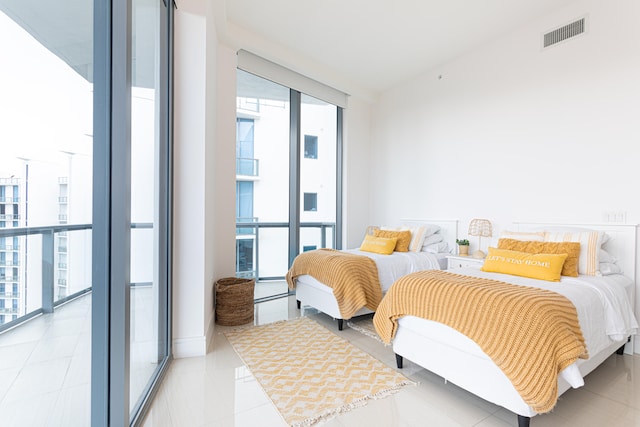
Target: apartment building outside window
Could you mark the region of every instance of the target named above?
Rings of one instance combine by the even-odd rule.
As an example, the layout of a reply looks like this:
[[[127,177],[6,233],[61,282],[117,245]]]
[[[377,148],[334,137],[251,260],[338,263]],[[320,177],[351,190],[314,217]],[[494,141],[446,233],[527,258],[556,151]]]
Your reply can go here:
[[[341,124],[341,109],[335,105],[239,68],[237,72],[236,171],[236,275],[256,277],[256,295],[266,296],[260,289],[263,283],[273,288],[268,297],[288,295],[288,289],[283,279],[295,255],[312,247],[336,247],[336,231],[339,227],[340,192],[338,183]],[[280,280],[281,286],[276,289],[272,282]],[[252,170],[246,164],[251,160],[255,166]],[[323,206],[318,206],[318,198],[326,202]]]

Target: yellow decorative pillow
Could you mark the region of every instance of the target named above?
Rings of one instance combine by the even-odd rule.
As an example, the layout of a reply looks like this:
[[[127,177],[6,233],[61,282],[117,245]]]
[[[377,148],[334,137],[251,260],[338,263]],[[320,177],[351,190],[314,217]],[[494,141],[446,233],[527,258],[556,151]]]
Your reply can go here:
[[[379,229],[374,231],[374,237],[393,238],[397,239],[394,251],[403,252],[408,252],[411,241],[412,236],[410,230],[399,231],[383,230]]]
[[[550,281],[559,281],[564,262],[567,257],[567,253],[561,254],[532,254],[523,252],[507,250],[490,247],[481,270],[489,272],[495,272],[520,276]]]
[[[565,276],[578,277],[578,265],[580,253],[580,242],[553,242],[523,241],[514,239],[500,238],[498,241],[498,248],[535,254],[562,254],[564,253],[568,255],[563,265],[561,275]]]
[[[377,237],[369,235],[365,235],[364,241],[362,243],[360,250],[370,252],[387,255],[391,254],[396,246],[397,238],[391,238]]]

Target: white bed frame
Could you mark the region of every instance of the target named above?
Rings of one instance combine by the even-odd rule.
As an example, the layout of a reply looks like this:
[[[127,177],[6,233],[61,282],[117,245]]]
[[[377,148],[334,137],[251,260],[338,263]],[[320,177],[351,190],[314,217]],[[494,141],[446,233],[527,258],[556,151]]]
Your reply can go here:
[[[296,284],[296,297],[298,308],[311,307],[332,317],[338,321],[338,329],[343,331],[343,326],[344,320],[341,315],[336,299],[331,288],[327,286],[310,276],[307,275],[298,277]],[[439,232],[443,235],[444,241],[448,242],[451,251],[455,251],[455,241],[458,236],[458,219],[401,219],[400,224],[431,224],[440,226],[441,230]],[[357,312],[354,317],[366,314],[373,312],[365,307]]]
[[[402,367],[403,357],[436,374],[479,397],[503,407],[517,414],[519,426],[529,426],[530,418],[537,414],[522,399],[506,376],[476,344],[464,335],[442,324],[411,316],[399,320],[398,330],[393,342],[398,368]],[[531,231],[547,229],[554,227],[575,227],[589,229],[603,230],[613,238],[602,247],[617,258],[625,275],[635,280],[637,225],[601,224],[552,224],[519,222],[514,224],[517,231]],[[598,354],[591,354],[589,359],[581,362],[579,369],[583,377],[594,369],[615,352],[624,348],[625,353],[633,353],[634,341],[628,343],[624,340],[613,344]],[[563,378],[559,378],[559,396],[570,387]],[[635,296],[639,294],[635,283]]]

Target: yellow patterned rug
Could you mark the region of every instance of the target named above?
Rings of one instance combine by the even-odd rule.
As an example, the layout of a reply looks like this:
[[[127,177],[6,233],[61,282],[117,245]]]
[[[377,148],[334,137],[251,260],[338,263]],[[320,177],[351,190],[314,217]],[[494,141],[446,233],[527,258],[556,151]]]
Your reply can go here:
[[[385,397],[408,385],[415,384],[404,376],[307,317],[248,328],[241,328],[225,332],[227,339],[261,385],[284,419],[290,426],[309,426],[360,406],[366,405],[368,400]]]

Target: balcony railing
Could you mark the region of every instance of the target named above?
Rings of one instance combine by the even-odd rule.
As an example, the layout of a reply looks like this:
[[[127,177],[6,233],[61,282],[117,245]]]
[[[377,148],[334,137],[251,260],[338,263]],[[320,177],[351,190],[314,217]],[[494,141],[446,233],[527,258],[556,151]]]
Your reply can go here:
[[[289,223],[285,222],[259,222],[257,218],[254,217],[250,218],[236,218],[236,234],[237,238],[254,239],[253,256],[253,269],[249,271],[236,271],[237,277],[254,277],[259,280],[279,280],[284,279],[284,275],[275,277],[269,276],[260,276],[260,258],[259,254],[260,240],[260,229],[289,229]],[[309,222],[300,224],[300,228],[316,228],[320,230],[320,237],[319,248],[336,248],[336,243],[335,228],[336,224],[332,222]],[[330,238],[328,236],[330,231]]]
[[[39,236],[41,240],[41,258],[36,262],[40,262],[40,290],[34,289],[32,283],[25,283],[24,288],[41,295],[41,303],[39,308],[23,310],[25,314],[0,326],[0,332],[11,328],[42,313],[52,313],[55,307],[90,291],[91,287],[90,283],[84,288],[68,296],[55,300],[54,289],[55,278],[54,267],[55,235],[61,232],[91,230],[91,224],[79,224],[77,225],[62,225],[35,227],[25,227],[0,229],[0,236],[5,238]],[[7,276],[1,279],[14,282],[19,281],[19,277]],[[28,307],[28,301],[20,301],[21,307]],[[19,314],[19,309],[12,309],[12,314]]]
[[[15,197],[0,197],[0,203],[12,204],[19,203],[20,199],[21,198]]]
[[[236,158],[236,175],[256,177],[259,176],[259,160],[252,158]]]
[[[84,288],[82,284],[66,291],[59,291],[64,286],[74,285],[66,279],[60,278],[56,280],[55,266],[68,268],[68,263],[54,263],[56,246],[59,252],[66,252],[68,246],[59,246],[55,244],[58,235],[65,235],[69,232],[79,232],[93,229],[91,224],[71,224],[34,227],[5,228],[0,229],[0,238],[6,238],[40,236],[41,242],[33,246],[40,248],[41,256],[35,263],[40,263],[40,271],[33,277],[38,277],[40,283],[30,283],[25,274],[25,291],[22,297],[26,299],[27,295],[38,295],[33,300],[38,301],[39,307],[25,309],[29,304],[23,300],[19,300],[20,308],[5,308],[4,313],[16,314],[25,313],[15,319],[0,325],[0,333],[16,326],[40,314],[53,312],[54,308],[64,303],[92,291],[92,286],[89,279]],[[0,282],[19,282],[20,277],[7,272],[0,277]],[[152,229],[154,224],[148,223],[131,223],[131,229]],[[20,298],[20,291],[15,292],[4,292],[3,297]],[[17,250],[17,245],[12,247]],[[131,286],[137,285],[131,282]],[[68,291],[74,291],[67,295]],[[9,285],[5,286],[10,289]]]
[[[20,219],[20,215],[18,214],[0,214],[0,220],[18,220]]]

